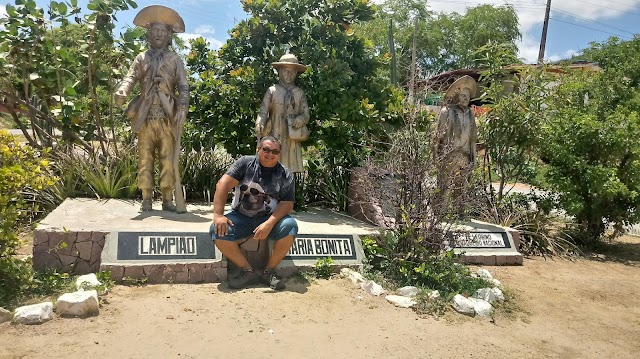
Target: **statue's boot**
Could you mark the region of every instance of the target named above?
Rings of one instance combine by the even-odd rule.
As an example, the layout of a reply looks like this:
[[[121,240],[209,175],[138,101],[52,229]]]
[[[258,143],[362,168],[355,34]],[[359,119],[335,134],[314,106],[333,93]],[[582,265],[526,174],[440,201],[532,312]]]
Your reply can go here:
[[[175,205],[173,202],[173,189],[169,188],[168,189],[164,188],[166,189],[162,189],[162,195],[163,201],[162,206],[162,210],[174,212],[177,210]]]
[[[152,202],[153,190],[142,190],[142,198],[143,198],[141,207],[141,211],[151,211],[152,209]]]

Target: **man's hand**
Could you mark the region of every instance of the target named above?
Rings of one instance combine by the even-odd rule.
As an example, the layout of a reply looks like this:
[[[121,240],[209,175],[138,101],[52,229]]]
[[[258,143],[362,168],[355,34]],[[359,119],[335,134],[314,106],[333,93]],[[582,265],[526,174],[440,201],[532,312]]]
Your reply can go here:
[[[228,226],[234,226],[234,223],[225,216],[223,215],[214,215],[214,221],[213,219],[214,227],[214,231],[219,237],[223,237],[227,235],[229,233],[228,228]]]
[[[274,225],[275,224],[271,224],[268,220],[258,226],[253,232],[254,234],[254,239],[259,240],[265,240],[271,231]]]

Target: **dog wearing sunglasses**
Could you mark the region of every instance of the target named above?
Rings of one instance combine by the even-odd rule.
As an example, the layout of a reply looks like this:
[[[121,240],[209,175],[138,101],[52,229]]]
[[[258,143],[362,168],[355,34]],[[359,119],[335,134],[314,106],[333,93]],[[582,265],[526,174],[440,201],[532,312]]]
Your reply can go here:
[[[271,207],[270,206],[271,198],[267,195],[259,184],[254,182],[247,183],[242,183],[239,187],[240,194],[239,199],[239,210],[244,214],[250,216],[263,216],[270,212]]]

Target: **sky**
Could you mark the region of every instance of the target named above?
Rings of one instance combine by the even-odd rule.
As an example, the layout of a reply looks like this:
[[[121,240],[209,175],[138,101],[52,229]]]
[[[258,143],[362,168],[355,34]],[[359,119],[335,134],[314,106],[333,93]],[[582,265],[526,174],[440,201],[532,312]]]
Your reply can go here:
[[[627,40],[632,38],[634,34],[640,33],[640,0],[551,0],[551,12],[547,38],[545,61],[555,61],[569,57],[588,47],[591,42],[604,42],[612,35]],[[161,4],[172,8],[180,13],[186,23],[186,33],[179,35],[186,39],[201,36],[205,37],[214,49],[219,48],[229,37],[228,33],[238,21],[247,18],[239,0],[137,0],[138,8],[117,14],[120,26],[132,26],[133,19],[141,7],[153,4]],[[520,57],[528,63],[535,63],[538,55],[546,4],[545,0],[426,0],[433,12],[453,12],[464,13],[466,8],[484,4],[491,4],[495,5],[512,4],[518,12],[520,27],[523,38],[518,44]],[[39,6],[47,8],[48,0],[37,0]],[[5,5],[0,5],[0,14],[6,12]],[[87,0],[79,0],[80,5]]]

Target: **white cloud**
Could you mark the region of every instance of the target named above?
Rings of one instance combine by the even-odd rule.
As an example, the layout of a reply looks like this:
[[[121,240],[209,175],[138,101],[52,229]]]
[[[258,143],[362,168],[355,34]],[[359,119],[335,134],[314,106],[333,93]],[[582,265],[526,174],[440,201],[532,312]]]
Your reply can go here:
[[[543,23],[545,12],[546,0],[531,0],[527,1],[519,0],[513,2],[506,0],[480,0],[451,2],[442,0],[432,0],[428,2],[431,10],[438,12],[453,12],[464,13],[468,7],[472,7],[482,4],[503,5],[511,3],[517,11],[520,24],[520,30],[523,35],[522,40],[518,43],[519,49],[519,56],[527,62],[535,63],[537,59],[541,34],[532,32],[533,27]],[[640,0],[609,1],[605,3],[598,0],[567,0],[559,1],[551,2],[551,16],[563,20],[582,25],[602,28],[596,24],[592,23],[588,20],[605,20],[619,17],[640,7]],[[576,54],[576,50],[569,50],[564,54],[547,54],[546,58],[552,61]],[[573,14],[579,17],[573,17],[569,14]]]
[[[197,34],[206,35],[213,35],[215,32],[214,28],[210,25],[200,25],[195,29],[195,33]]]

